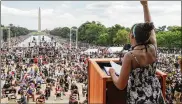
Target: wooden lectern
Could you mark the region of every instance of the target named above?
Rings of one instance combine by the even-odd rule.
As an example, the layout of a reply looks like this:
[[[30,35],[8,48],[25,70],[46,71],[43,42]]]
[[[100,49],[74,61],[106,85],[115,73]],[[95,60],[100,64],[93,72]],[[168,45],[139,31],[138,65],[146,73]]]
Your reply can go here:
[[[88,70],[88,103],[91,104],[95,103],[100,104],[126,104],[127,95],[126,88],[123,90],[121,90],[117,89],[113,82],[112,83],[111,77],[106,74],[104,70],[104,66],[110,67],[111,66],[110,63],[111,60],[117,63],[119,62],[119,59],[115,58],[117,59],[109,58],[105,58],[107,59],[89,59]],[[160,80],[162,88],[162,91],[165,98],[166,80],[166,74],[158,70],[157,69],[157,73],[156,73],[159,78],[161,78]]]

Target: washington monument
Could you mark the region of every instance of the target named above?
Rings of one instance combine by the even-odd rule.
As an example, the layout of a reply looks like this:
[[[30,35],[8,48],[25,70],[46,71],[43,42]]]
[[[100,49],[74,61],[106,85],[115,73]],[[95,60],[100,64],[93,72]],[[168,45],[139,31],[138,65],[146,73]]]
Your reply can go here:
[[[41,10],[39,6],[38,17],[38,32],[41,32]]]

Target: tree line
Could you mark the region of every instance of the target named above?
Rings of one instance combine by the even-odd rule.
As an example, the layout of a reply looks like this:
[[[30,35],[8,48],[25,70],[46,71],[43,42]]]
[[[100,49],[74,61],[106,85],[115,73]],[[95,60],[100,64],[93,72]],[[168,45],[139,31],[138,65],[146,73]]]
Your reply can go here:
[[[27,30],[29,29],[22,27],[12,25],[14,24],[9,24],[8,28],[10,28],[10,37],[14,37],[17,36],[18,37],[19,36],[26,35],[31,32],[36,31],[34,30]],[[9,36],[8,37],[9,32],[8,34],[9,30],[7,29],[3,29],[3,35],[2,38],[4,39],[2,40],[6,42]],[[7,26],[1,25],[2,28],[5,28]]]
[[[123,45],[129,43],[129,37],[130,29],[132,28],[122,26],[118,24],[115,25],[110,27],[106,27],[102,24],[99,22],[94,21],[90,22],[88,21],[84,23],[79,27],[78,28],[78,41],[92,44],[104,46],[118,46]],[[155,28],[157,41],[159,47],[173,48],[173,47],[177,48],[181,48],[182,47],[182,43],[181,26],[168,26],[168,27],[164,25],[165,26],[157,27]],[[51,35],[60,36],[63,38],[69,38],[70,36],[70,29],[67,27],[62,27],[64,28],[59,27],[50,31],[50,33]],[[72,31],[72,40],[75,40],[76,36],[76,32],[74,31]],[[72,28],[76,28],[78,27],[74,27]]]
[[[78,29],[78,41],[82,42],[87,43],[104,46],[118,46],[123,45],[129,43],[129,37],[130,29],[129,27],[125,27],[118,24],[113,25],[115,26],[107,27],[105,26],[99,22],[94,21],[90,22],[88,21],[84,23],[79,27],[78,28],[74,26],[71,28],[76,29]],[[164,26],[159,27],[155,28],[157,41],[158,46],[161,47],[174,48],[172,47],[180,48],[182,47],[182,43],[181,26],[168,26],[168,27],[164,25]],[[59,36],[66,39],[69,39],[70,35],[70,28],[68,27],[58,27],[51,30],[43,30],[43,32],[48,33],[55,36]],[[29,29],[22,27],[12,25],[14,24],[9,24],[11,37],[26,35],[32,32],[38,32],[35,30],[27,30]],[[3,29],[3,40],[6,41],[7,41],[8,35],[8,29]],[[75,41],[76,39],[76,31],[74,30],[72,30],[72,40]],[[3,25],[1,25],[1,27],[6,27]]]

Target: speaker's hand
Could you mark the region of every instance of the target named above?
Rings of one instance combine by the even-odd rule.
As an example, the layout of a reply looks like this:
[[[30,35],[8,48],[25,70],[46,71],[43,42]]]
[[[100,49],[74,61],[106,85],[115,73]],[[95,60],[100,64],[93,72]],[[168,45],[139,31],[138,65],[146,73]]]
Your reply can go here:
[[[115,74],[115,70],[112,68],[110,68],[109,71],[110,75]]]
[[[148,5],[148,1],[146,0],[141,0],[140,2],[144,7],[144,5]]]

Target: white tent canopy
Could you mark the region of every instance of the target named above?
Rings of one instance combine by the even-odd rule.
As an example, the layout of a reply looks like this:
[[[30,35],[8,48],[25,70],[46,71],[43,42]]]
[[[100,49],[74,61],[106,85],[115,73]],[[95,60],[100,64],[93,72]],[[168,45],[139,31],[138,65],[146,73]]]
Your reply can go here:
[[[123,50],[123,47],[109,47],[108,50],[109,53],[115,53],[119,52]]]
[[[98,52],[98,49],[89,49],[83,52],[86,53],[88,53],[86,54],[93,52]]]

